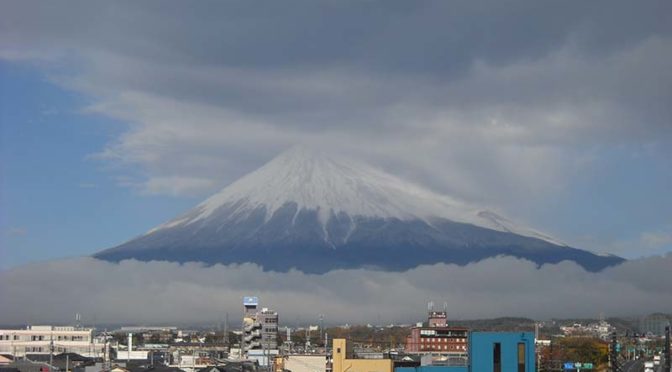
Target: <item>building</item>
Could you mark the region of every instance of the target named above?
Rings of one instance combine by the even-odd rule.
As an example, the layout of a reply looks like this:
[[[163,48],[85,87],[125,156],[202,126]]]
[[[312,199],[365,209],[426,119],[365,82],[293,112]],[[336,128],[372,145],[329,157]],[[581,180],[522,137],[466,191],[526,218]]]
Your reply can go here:
[[[133,334],[128,332],[127,339],[127,344],[125,350],[120,346],[122,345],[117,345],[116,350],[116,360],[119,361],[123,360],[130,361],[144,361],[148,360],[149,354],[148,350],[138,350],[137,347],[134,350],[133,343]]]
[[[47,354],[29,354],[28,359],[32,362],[49,364],[57,370],[64,371],[68,370],[71,371],[83,372],[87,366],[95,366],[95,360],[92,358],[87,358],[75,353],[62,353],[51,356]]]
[[[251,362],[247,361],[233,361],[229,362],[215,366],[210,366],[197,370],[197,372],[257,372],[259,369],[257,365]]]
[[[261,348],[261,326],[256,321],[256,317],[258,302],[258,297],[243,297],[244,312],[241,349],[242,357],[247,356],[247,351],[252,349]]]
[[[303,355],[295,354],[277,356],[275,366],[276,366],[275,371],[308,372],[326,372],[327,364],[327,355],[323,354],[307,354]]]
[[[447,325],[447,317],[445,311],[436,311],[430,310],[428,314],[428,319],[427,326],[419,325],[415,327],[411,328],[411,332],[406,341],[405,351],[408,353],[436,353],[454,357],[466,357],[468,350],[468,329],[463,327],[452,327]]]
[[[535,340],[534,333],[528,332],[471,332],[469,339],[469,372],[533,372],[536,370],[535,365]]]
[[[261,327],[261,340],[262,348],[273,350],[278,349],[278,322],[279,318],[277,312],[270,310],[266,308],[262,308],[262,310],[256,314],[256,320]]]
[[[92,328],[88,328],[64,326],[29,326],[25,329],[8,329],[0,330],[0,354],[8,354],[17,357],[25,357],[26,354],[48,354],[52,353],[57,354],[69,352],[74,353],[91,358],[102,358],[105,354],[105,345],[104,341],[95,339]]]
[[[1,368],[2,371],[31,372],[49,372],[54,369],[47,363],[41,362],[35,362],[28,360],[17,360]]]
[[[594,337],[599,338],[603,340],[607,340],[615,329],[614,327],[604,320],[600,320],[599,322],[595,322],[584,325],[580,323],[575,323],[571,325],[565,326],[561,326],[560,329],[565,336],[578,337]]]
[[[243,357],[252,360],[258,361],[260,365],[267,366],[271,361],[274,355],[278,355],[278,313],[267,308],[257,310],[258,302],[258,297],[244,297],[243,303],[244,307],[243,332],[242,335],[243,339],[242,348]]]
[[[660,313],[655,313],[644,317],[640,321],[639,328],[641,333],[645,335],[650,334],[656,336],[663,336],[665,333],[665,327],[670,324],[670,322],[672,319],[669,315]]]
[[[395,368],[394,372],[535,372],[535,343],[534,334],[525,332],[472,332],[469,336],[469,348],[468,363],[463,366],[440,366],[430,365],[415,367],[401,367]]]
[[[355,359],[351,344],[347,343],[345,339],[333,339],[332,364],[332,372],[393,372],[393,361],[390,359]]]

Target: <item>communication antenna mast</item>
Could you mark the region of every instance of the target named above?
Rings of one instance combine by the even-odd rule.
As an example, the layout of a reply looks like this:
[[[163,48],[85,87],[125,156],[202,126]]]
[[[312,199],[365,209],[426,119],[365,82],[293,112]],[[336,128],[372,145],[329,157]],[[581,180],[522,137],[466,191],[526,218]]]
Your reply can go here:
[[[429,311],[433,311],[434,306],[434,302],[433,301],[429,301],[427,305],[427,310]]]
[[[319,314],[320,328],[320,337],[322,340],[324,333],[324,314]]]
[[[325,354],[329,355],[328,354],[328,335],[326,331],[324,334],[324,344]]]
[[[447,301],[444,301],[443,306],[444,313],[445,312],[447,312],[447,309],[448,305]]]
[[[77,329],[81,328],[81,315],[80,313],[76,313],[75,316],[76,327]]]

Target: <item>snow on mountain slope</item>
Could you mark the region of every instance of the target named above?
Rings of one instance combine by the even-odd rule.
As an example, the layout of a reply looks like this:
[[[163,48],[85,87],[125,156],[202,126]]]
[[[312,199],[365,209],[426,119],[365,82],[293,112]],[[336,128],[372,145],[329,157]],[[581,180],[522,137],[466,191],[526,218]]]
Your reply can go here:
[[[518,225],[494,213],[436,193],[359,162],[299,147],[286,151],[259,169],[238,180],[183,215],[123,244],[96,253],[94,257],[110,261],[133,259],[145,261],[202,262],[208,264],[233,264],[252,263],[273,271],[299,270],[303,272],[320,274],[339,269],[372,268],[383,270],[402,271],[420,266],[441,263],[464,265],[485,259],[504,255],[529,260],[539,265],[572,260],[591,272],[622,263],[623,259],[613,256],[599,256],[587,251],[567,246],[532,229]]]
[[[234,206],[235,210],[229,216],[242,219],[264,207],[266,222],[280,209],[288,203],[297,203],[295,215],[304,210],[315,210],[324,229],[332,216],[342,213],[352,217],[394,218],[405,221],[412,220],[422,220],[431,225],[433,219],[440,218],[504,232],[508,232],[540,239],[559,245],[563,244],[535,230],[520,226],[490,211],[472,207],[450,197],[438,194],[377,169],[350,159],[328,155],[299,145],[284,152],[262,167],[238,180],[203,202],[185,215],[149,231],[150,234],[162,229],[192,224],[213,217],[219,209]]]

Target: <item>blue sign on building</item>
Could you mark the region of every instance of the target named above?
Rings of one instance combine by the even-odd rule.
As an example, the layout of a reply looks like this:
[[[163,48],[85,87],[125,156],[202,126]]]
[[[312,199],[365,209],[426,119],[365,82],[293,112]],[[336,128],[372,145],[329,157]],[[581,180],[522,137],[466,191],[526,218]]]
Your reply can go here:
[[[247,296],[243,297],[243,305],[246,306],[257,306],[258,304],[258,297],[254,296]]]
[[[567,370],[571,370],[575,368],[573,362],[566,362],[565,364],[564,362],[563,369]]]

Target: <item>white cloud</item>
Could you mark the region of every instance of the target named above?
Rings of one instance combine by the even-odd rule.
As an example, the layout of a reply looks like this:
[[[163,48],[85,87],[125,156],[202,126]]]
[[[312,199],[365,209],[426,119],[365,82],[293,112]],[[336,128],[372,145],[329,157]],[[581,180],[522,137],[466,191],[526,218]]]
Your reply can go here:
[[[614,254],[621,255],[625,257],[631,257],[634,253],[638,256],[643,256],[664,254],[672,250],[672,230],[669,226],[653,231],[644,231],[637,236],[631,239],[613,241],[604,245],[605,250]],[[588,246],[595,246],[599,243],[587,237],[584,244]]]
[[[668,273],[672,267],[672,255],[661,257],[631,261],[599,273],[589,273],[569,261],[537,268],[530,262],[509,258],[493,258],[463,267],[442,264],[421,267],[401,273],[360,270],[340,270],[321,275],[308,275],[294,271],[286,273],[264,272],[253,264],[205,267],[195,263],[180,265],[175,263],[126,261],[116,264],[85,258],[31,264],[0,273],[0,323],[67,322],[75,312],[83,313],[88,320],[94,319],[98,322],[158,323],[182,322],[204,323],[217,321],[226,312],[235,317],[240,311],[242,295],[260,295],[263,305],[279,310],[284,323],[299,319],[309,322],[322,312],[332,322],[412,322],[422,318],[424,305],[429,300],[448,303],[450,318],[475,318],[505,316],[524,316],[537,318],[594,316],[603,311],[611,316],[637,315],[657,311],[670,312],[672,308],[672,290],[666,285]],[[50,306],[36,306],[36,300]]]
[[[641,234],[641,239],[647,246],[655,248],[659,248],[664,246],[668,246],[672,245],[672,232],[660,231],[654,232],[645,232]]]
[[[162,194],[179,195],[198,194],[213,187],[213,181],[209,179],[178,177],[155,177],[146,181],[143,186],[143,191],[150,194]]]
[[[54,81],[94,98],[89,111],[111,116],[128,123],[128,130],[100,151],[105,159],[120,165],[119,172],[139,169],[144,191],[174,195],[206,193],[229,182],[291,144],[307,142],[354,152],[457,196],[503,206],[531,203],[560,193],[577,172],[591,165],[590,149],[615,143],[670,143],[669,94],[672,41],[669,26],[652,22],[650,16],[660,14],[659,8],[642,6],[634,14],[629,6],[610,3],[608,17],[598,8],[539,9],[524,2],[511,6],[519,10],[511,14],[493,6],[493,14],[479,14],[482,6],[433,3],[413,6],[401,14],[393,7],[378,9],[387,15],[382,19],[368,9],[339,9],[333,18],[323,19],[324,4],[303,5],[301,14],[278,9],[272,19],[255,9],[191,8],[189,12],[149,11],[141,4],[127,4],[97,9],[83,2],[76,13],[50,6],[48,11],[36,12],[32,4],[8,3],[6,31],[0,39],[0,59],[67,65],[67,74],[48,69]],[[478,14],[485,26],[489,16],[506,26],[485,34],[499,36],[496,44],[463,22]],[[199,180],[199,187],[153,187],[177,178]],[[355,25],[371,32],[364,39]],[[329,24],[319,26],[310,22],[313,18]],[[229,19],[238,11],[249,16]],[[342,24],[353,24],[353,30],[341,28]],[[392,27],[387,18],[400,20]],[[596,16],[601,27],[592,27]]]

